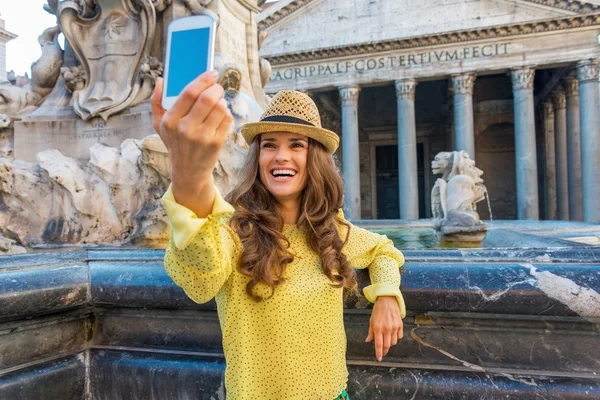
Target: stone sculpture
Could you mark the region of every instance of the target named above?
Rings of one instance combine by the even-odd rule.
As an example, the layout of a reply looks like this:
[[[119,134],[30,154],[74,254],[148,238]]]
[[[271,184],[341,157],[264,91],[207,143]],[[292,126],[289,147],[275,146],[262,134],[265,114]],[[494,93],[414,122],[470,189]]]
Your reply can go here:
[[[169,0],[49,0],[45,10],[57,15],[67,40],[64,66],[62,60],[53,70],[53,81],[37,86],[47,88],[46,95],[54,89],[47,102],[31,117],[30,125],[52,113],[89,120],[82,127],[108,130],[114,120],[129,115],[136,104],[140,129],[150,116],[148,100],[162,71],[163,48],[157,47],[155,30],[166,28],[165,14],[183,16],[192,13],[215,13],[221,22],[217,32],[217,51],[214,67],[220,71],[219,81],[225,89],[225,98],[234,117],[234,124],[215,168],[215,183],[225,195],[235,184],[247,152],[247,145],[239,133],[240,127],[246,122],[259,120],[266,97],[262,89],[258,53],[258,34],[247,33],[247,24],[254,24],[252,3],[229,0],[187,0],[182,3]],[[90,147],[88,158],[70,157],[55,149],[36,152],[34,163],[12,157],[12,128],[0,127],[0,232],[25,246],[56,244],[130,244],[163,247],[169,237],[168,220],[159,199],[170,183],[170,159],[164,144],[150,128],[142,139],[127,138],[118,146],[97,142]],[[244,45],[257,53],[246,59],[236,46],[239,32],[244,32]],[[235,20],[229,9],[248,10],[247,20]],[[54,40],[60,29],[56,27],[44,32]],[[234,35],[226,30],[232,27],[239,31]],[[13,136],[20,135],[16,128]],[[80,38],[91,38],[89,42]]]
[[[39,37],[38,41],[42,49],[42,54],[40,58],[31,65],[32,70],[31,81],[28,85],[22,87],[14,86],[9,83],[0,84],[0,128],[8,127],[12,121],[32,112],[36,110],[51,92],[56,84],[58,79],[63,61],[63,51],[58,42],[58,36],[61,30],[57,27],[47,28]]]
[[[106,121],[112,115],[147,98],[153,87],[144,77],[162,68],[159,62],[151,61],[143,64],[143,60],[148,58],[155,32],[156,18],[154,5],[149,0],[122,0],[118,1],[96,0],[89,0],[84,2],[87,7],[81,7],[82,2],[72,1],[54,2],[50,7],[57,17],[61,28],[81,65],[83,72],[79,76],[84,85],[67,85],[74,89],[73,96],[74,111],[85,121],[98,115]],[[139,94],[143,87],[146,80],[146,93]],[[142,66],[146,72],[141,71]]]
[[[475,166],[474,162],[465,151],[456,151],[452,152],[439,152],[432,162],[432,171],[434,175],[442,174],[441,178],[437,179],[431,194],[431,201],[434,226],[441,241],[480,242],[483,238],[487,229],[485,224],[480,219],[476,209],[476,204],[485,198],[486,190],[481,177],[483,172]]]

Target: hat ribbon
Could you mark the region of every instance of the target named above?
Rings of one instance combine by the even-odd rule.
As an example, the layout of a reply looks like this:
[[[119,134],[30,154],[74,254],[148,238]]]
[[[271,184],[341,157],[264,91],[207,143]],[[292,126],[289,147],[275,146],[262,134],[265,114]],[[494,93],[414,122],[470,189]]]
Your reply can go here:
[[[259,122],[277,122],[290,123],[294,123],[312,126],[316,126],[308,121],[298,118],[290,116],[276,115],[272,116],[270,116],[266,117]]]

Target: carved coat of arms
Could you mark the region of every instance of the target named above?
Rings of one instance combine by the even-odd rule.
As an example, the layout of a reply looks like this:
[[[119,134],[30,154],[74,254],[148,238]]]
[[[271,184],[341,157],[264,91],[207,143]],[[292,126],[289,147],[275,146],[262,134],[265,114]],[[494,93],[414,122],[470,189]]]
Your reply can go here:
[[[99,116],[105,120],[134,103],[143,83],[138,70],[145,57],[149,54],[155,30],[155,9],[151,0],[75,0],[58,3],[57,17],[63,32],[81,65],[79,69],[85,83],[76,87],[73,93],[74,111],[84,120]]]

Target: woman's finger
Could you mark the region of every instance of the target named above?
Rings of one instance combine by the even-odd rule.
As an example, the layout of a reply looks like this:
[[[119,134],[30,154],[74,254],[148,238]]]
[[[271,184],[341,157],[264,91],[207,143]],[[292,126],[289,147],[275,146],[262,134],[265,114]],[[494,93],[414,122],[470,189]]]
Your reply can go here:
[[[382,347],[383,356],[387,355],[388,352],[390,347],[391,347],[391,333],[389,332],[387,332],[383,334],[383,349]]]
[[[180,119],[187,115],[203,92],[214,85],[218,76],[218,71],[214,70],[205,72],[190,83],[184,88],[171,108],[166,113],[167,117],[176,120]]]
[[[384,348],[383,340],[384,342],[383,334],[381,331],[378,331],[374,332],[375,343],[375,347],[376,357],[378,361],[381,361],[383,356],[383,346]]]
[[[163,117],[166,112],[162,106],[162,98],[163,86],[164,82],[162,78],[158,78],[156,82],[155,88],[150,100],[151,105],[153,114],[153,127],[160,136],[160,128],[161,122]]]
[[[223,99],[224,90],[219,84],[214,84],[205,89],[202,93],[196,100],[189,112],[184,118],[194,121],[193,125],[200,124],[205,124],[207,118],[212,111],[219,103],[221,99]],[[221,114],[219,121],[223,119]],[[218,125],[218,123],[214,127],[215,130]]]
[[[216,134],[217,136],[222,138],[227,139],[231,130],[231,128],[233,121],[233,117],[229,111],[223,118],[216,130]]]
[[[217,129],[221,123],[223,119],[229,112],[227,104],[225,99],[221,98],[213,108],[212,108],[202,124],[203,128],[208,132],[213,131],[217,134]]]
[[[370,342],[374,339],[372,325],[370,324],[369,326],[368,335],[365,341],[366,342]]]

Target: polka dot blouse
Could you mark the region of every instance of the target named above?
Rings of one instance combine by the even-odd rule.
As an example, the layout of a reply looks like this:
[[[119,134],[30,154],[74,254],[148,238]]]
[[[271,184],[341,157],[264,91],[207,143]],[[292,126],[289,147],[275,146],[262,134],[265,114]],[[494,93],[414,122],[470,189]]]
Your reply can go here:
[[[194,302],[203,303],[216,298],[226,361],[225,384],[228,400],[335,399],[346,386],[348,375],[346,364],[346,339],[343,321],[343,289],[331,287],[329,280],[322,271],[318,254],[311,250],[304,234],[294,225],[285,225],[282,232],[289,239],[294,259],[286,268],[284,283],[276,288],[273,296],[266,301],[256,302],[249,298],[245,290],[249,278],[236,271],[242,248],[239,238],[227,223],[234,210],[217,192],[211,215],[206,218],[199,218],[190,210],[176,202],[170,188],[162,198],[171,223],[171,235],[164,262],[166,271]],[[406,313],[400,289],[399,267],[404,263],[404,257],[386,237],[351,225],[349,240],[343,250],[353,267],[361,269],[368,267],[372,284],[364,289],[365,297],[373,303],[380,296],[397,296],[403,318]],[[271,293],[267,285],[259,284],[255,289],[257,294],[266,295]]]

